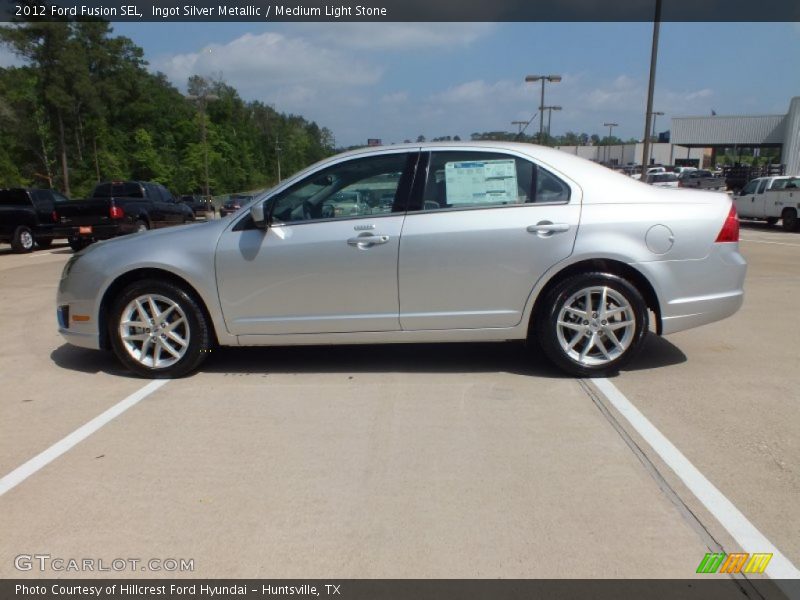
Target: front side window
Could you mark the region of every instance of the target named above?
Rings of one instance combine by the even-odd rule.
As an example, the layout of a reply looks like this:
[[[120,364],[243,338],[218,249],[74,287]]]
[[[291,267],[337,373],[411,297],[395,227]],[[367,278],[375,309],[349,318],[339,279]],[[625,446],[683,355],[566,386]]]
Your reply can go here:
[[[493,207],[540,202],[568,202],[570,193],[568,185],[552,174],[527,160],[499,153],[481,152],[447,151],[431,153],[421,205],[413,208],[424,210],[459,209]]]
[[[743,188],[741,194],[744,195],[754,194],[756,190],[760,183],[760,180],[752,180]]]
[[[404,153],[348,160],[335,165],[314,174],[285,191],[274,200],[271,212],[273,221],[277,223],[288,223],[328,219],[339,219],[392,213],[396,200],[401,200],[400,184],[410,156]]]
[[[768,181],[769,180],[763,180],[760,185],[757,193],[761,194],[762,193],[765,191]]]

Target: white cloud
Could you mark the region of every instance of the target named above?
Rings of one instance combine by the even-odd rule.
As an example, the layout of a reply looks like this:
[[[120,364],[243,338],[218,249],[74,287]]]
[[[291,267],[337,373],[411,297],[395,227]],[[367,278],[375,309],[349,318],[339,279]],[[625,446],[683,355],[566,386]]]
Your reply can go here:
[[[276,89],[283,86],[298,86],[316,89],[330,85],[357,86],[373,84],[380,79],[382,69],[334,49],[327,48],[300,37],[292,37],[279,33],[269,32],[257,35],[246,34],[226,44],[213,44],[198,52],[156,58],[152,64],[181,86],[193,74],[209,75],[221,73],[224,80],[241,90]]]
[[[487,23],[347,23],[316,23],[304,25],[302,30],[308,31],[317,39],[331,46],[361,50],[395,50],[412,51],[416,49],[445,48],[455,48],[464,47],[492,33],[496,28],[495,24]]]
[[[404,91],[400,91],[383,95],[380,100],[382,104],[389,105],[394,105],[403,104],[409,101],[409,93]]]

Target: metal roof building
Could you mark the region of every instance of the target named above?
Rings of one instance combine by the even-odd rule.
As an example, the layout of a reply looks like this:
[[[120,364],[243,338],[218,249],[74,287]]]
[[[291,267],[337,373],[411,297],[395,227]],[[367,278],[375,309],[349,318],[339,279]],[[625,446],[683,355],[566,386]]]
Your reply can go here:
[[[781,162],[786,165],[786,172],[792,174],[800,173],[800,97],[796,97],[791,100],[788,114],[778,115],[727,116],[693,117],[676,117],[672,119],[670,135],[670,141],[674,144],[689,147],[730,147],[737,146],[760,147],[764,146],[781,147]]]

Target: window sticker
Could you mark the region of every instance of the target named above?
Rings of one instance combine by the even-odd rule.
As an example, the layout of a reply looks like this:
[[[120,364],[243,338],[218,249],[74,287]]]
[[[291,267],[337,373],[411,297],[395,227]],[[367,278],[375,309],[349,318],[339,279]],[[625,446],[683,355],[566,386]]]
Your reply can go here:
[[[498,160],[486,160],[446,162],[445,169],[446,200],[448,205],[471,204],[504,204],[517,202],[517,177],[515,159],[500,159]]]

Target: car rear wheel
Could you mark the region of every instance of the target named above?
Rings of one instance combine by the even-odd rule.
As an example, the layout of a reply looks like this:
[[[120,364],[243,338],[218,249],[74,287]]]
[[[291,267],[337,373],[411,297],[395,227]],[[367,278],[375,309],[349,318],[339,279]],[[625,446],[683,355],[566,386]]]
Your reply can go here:
[[[150,229],[149,225],[146,221],[141,219],[137,219],[134,224],[135,226],[135,230],[137,233],[146,231]]]
[[[119,359],[125,366],[138,375],[153,378],[171,378],[183,376],[195,370],[207,356],[211,341],[210,329],[203,311],[194,297],[182,288],[170,282],[155,280],[142,280],[129,285],[114,302],[109,318],[109,332],[112,348]]]
[[[626,280],[614,275],[594,272],[576,275],[558,284],[549,292],[537,317],[535,331],[544,354],[557,366],[568,373],[582,377],[600,377],[615,373],[639,352],[648,327],[647,305],[638,290]]]
[[[12,237],[11,244],[13,251],[19,253],[27,253],[32,251],[34,247],[34,237],[29,227],[25,226],[18,226],[15,230]]]
[[[783,210],[782,217],[782,226],[784,230],[788,232],[792,232],[797,231],[800,225],[800,221],[798,221],[798,215],[795,209],[788,208]]]

